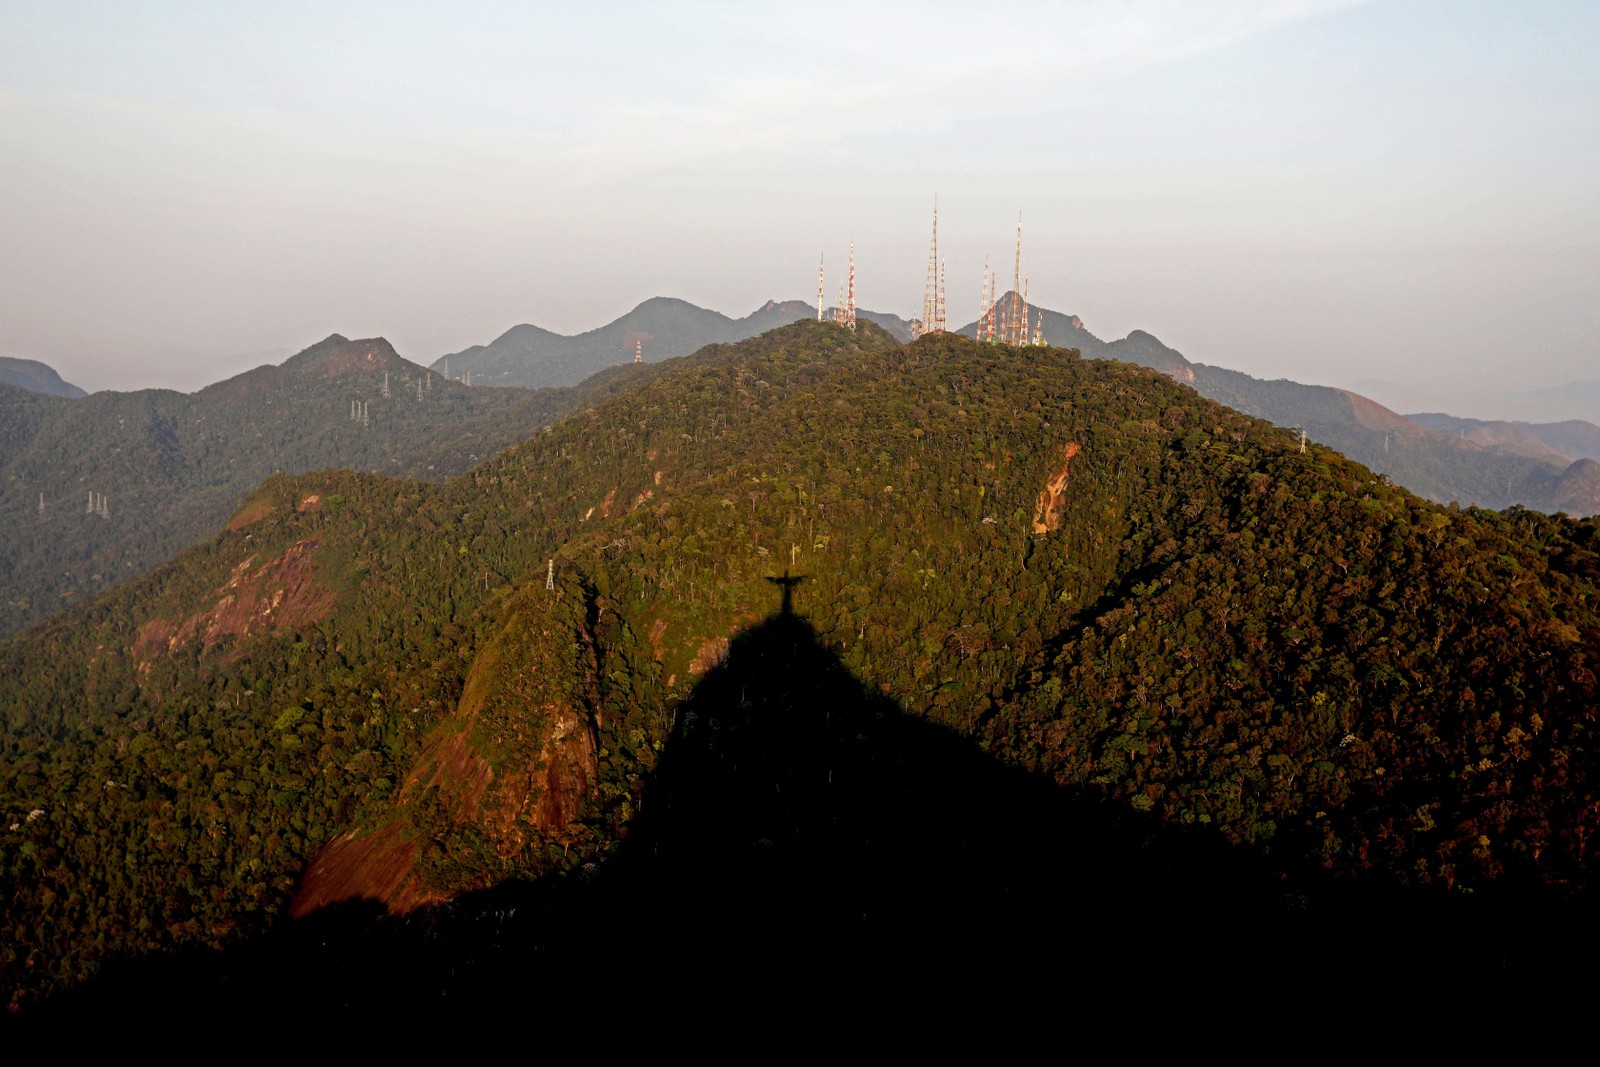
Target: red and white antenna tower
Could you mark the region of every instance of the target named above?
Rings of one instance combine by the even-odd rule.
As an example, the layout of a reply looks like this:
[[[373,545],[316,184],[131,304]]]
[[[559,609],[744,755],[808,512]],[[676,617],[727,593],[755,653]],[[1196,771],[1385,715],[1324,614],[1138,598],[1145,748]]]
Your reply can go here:
[[[819,254],[819,269],[817,299],[817,319],[819,322],[823,321],[824,315],[824,257]]]
[[[944,261],[940,260],[939,287],[937,300],[936,327],[937,332],[945,332],[947,328],[945,293],[946,270]]]
[[[997,291],[998,283],[997,275],[993,272],[986,256],[984,268],[982,296],[980,302],[980,314],[976,334],[978,340],[994,341],[996,335],[996,305],[999,295]]]
[[[1013,294],[1015,298],[1007,317],[1007,326],[1003,340],[1008,344],[1019,345],[1024,342],[1026,329],[1026,313],[1020,271],[1020,254],[1022,231],[1021,213],[1019,212],[1015,258],[1014,263],[1014,279]]]
[[[1029,286],[1029,280],[1024,278],[1023,283],[1021,302],[1021,308],[1019,320],[1020,327],[1018,345],[1028,344],[1029,308],[1028,296]]]
[[[854,294],[855,271],[854,266],[853,240],[850,245],[848,302],[846,308],[844,325],[851,330],[856,330],[856,312]]]
[[[997,302],[999,298],[998,289],[998,272],[991,269],[988,273],[989,301],[987,308],[986,339],[990,341],[996,340],[997,334]]]
[[[935,197],[933,214],[932,235],[922,318],[924,334],[938,332],[944,328],[939,321],[939,303],[941,299],[939,272],[940,265],[937,250],[937,197]]]

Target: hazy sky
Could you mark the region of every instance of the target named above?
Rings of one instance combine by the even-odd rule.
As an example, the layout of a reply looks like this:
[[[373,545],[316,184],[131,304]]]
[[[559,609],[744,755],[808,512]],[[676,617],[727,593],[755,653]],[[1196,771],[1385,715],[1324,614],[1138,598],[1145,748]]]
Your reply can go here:
[[[0,3],[0,354],[43,359],[83,387],[200,386],[256,361],[231,354],[301,348],[331,333],[387,336],[406,357],[425,362],[528,321],[566,333],[597,327],[656,294],[743,316],[769,298],[814,300],[818,254],[827,253],[830,297],[854,238],[861,306],[908,315],[920,312],[931,202],[938,195],[953,321],[975,318],[985,254],[1009,277],[1016,213],[1024,214],[1023,268],[1036,303],[1074,314],[1107,340],[1142,327],[1195,359],[1265,376],[1356,386],[1398,407],[1407,387],[1460,414],[1493,414],[1492,394],[1600,376],[1600,3],[1011,2],[998,15],[975,3],[630,5],[79,3]]]

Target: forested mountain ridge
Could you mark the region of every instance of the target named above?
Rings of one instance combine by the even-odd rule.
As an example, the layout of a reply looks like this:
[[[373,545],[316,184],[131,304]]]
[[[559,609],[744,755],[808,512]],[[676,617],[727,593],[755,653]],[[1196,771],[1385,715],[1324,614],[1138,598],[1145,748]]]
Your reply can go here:
[[[276,366],[264,366],[190,394],[156,389],[64,400],[0,385],[0,635],[11,633],[85,595],[145,570],[218,530],[246,493],[273,472],[344,466],[428,479],[457,474],[553,419],[577,394],[571,390],[542,393],[470,390],[400,358],[384,340],[350,341],[336,335]]]
[[[711,878],[707,923],[752,869],[822,881],[808,924],[841,945],[885,885],[921,923],[958,858],[961,892],[1094,901],[1119,938],[1151,923],[1142,898],[1095,890],[1117,870],[1069,862],[1086,837],[1043,816],[1061,795],[1105,813],[1135,859],[1176,833],[1319,908],[1325,880],[1423,902],[1587,903],[1600,805],[1594,774],[1595,656],[1600,646],[1600,523],[1426,504],[1345,458],[1206,400],[1161,374],[1055,349],[1010,349],[946,335],[899,347],[882,331],[805,322],[609,383],[584,408],[464,476],[436,486],[341,471],[269,480],[240,508],[230,530],[148,575],[0,645],[0,844],[6,865],[1,965],[19,999],[76,981],[118,954],[233,943],[299,909],[365,895],[403,911],[518,880],[578,887],[628,867]],[[625,934],[584,926],[582,940],[631,954],[674,924],[632,909]],[[973,782],[1023,777],[946,811],[963,786],[907,762],[907,744]],[[1150,887],[1177,922],[1209,895],[1164,867]],[[950,929],[991,913],[945,902]],[[921,823],[909,795],[943,813]]]

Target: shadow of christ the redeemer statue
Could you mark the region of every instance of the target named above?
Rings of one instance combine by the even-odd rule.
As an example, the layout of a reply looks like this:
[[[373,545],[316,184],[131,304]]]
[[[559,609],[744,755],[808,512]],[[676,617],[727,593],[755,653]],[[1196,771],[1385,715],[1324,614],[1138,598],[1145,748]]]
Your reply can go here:
[[[790,616],[794,615],[793,606],[793,589],[806,579],[805,575],[790,576],[786,568],[782,577],[766,577],[767,581],[781,587],[782,591],[779,615],[784,616]]]

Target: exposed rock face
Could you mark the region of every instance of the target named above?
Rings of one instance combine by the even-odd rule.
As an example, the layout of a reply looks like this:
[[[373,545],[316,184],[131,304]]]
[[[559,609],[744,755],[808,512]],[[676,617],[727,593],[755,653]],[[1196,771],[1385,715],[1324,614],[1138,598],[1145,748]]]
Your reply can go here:
[[[594,791],[599,774],[596,723],[586,689],[596,668],[587,639],[580,635],[576,649],[548,616],[524,603],[511,610],[505,629],[474,661],[455,712],[433,730],[397,794],[392,815],[377,831],[348,833],[328,843],[309,864],[291,909],[296,916],[345,900],[374,899],[396,914],[452,897],[480,875],[438,872],[451,864],[449,839],[460,829],[481,844],[481,858],[514,866],[527,849],[566,841]],[[548,655],[576,655],[576,661],[558,665]],[[580,677],[577,692],[568,687],[574,665]]]
[[[413,876],[419,849],[400,822],[391,822],[370,834],[350,831],[332,840],[313,858],[302,881],[301,889],[290,906],[290,915],[298,918],[331,904],[350,899],[372,899],[382,901],[393,912],[400,913],[445,899],[443,894],[431,893]]]
[[[577,818],[584,802],[591,794],[598,772],[595,737],[586,717],[571,708],[550,708],[552,725],[536,762],[515,779],[507,779],[503,797],[496,820],[505,852],[522,845],[526,828],[534,831],[558,834],[568,828]]]
[[[318,621],[326,616],[333,603],[334,593],[314,580],[314,554],[321,542],[309,539],[298,542],[281,556],[254,567],[257,557],[252,555],[234,568],[226,584],[216,591],[217,602],[209,609],[179,621],[154,619],[142,626],[133,647],[133,655],[143,663],[172,652],[198,636],[204,653],[211,651],[228,639],[242,640],[254,634],[285,626]]]
[[[536,760],[522,768],[508,768],[498,778],[489,761],[473,749],[472,737],[473,715],[454,721],[448,734],[435,737],[409,776],[401,798],[413,800],[427,790],[437,788],[451,819],[458,825],[473,823],[492,840],[501,858],[516,856],[532,835],[549,834],[557,837],[576,821],[598,775],[595,735],[585,716],[571,709],[552,709],[552,724]],[[352,830],[332,840],[311,860],[290,910],[294,917],[304,916],[324,906],[352,899],[376,900],[396,915],[451,898],[456,888],[432,883],[419,868],[424,852],[406,819],[394,818],[370,834]]]
[[[1069,442],[1065,447],[1062,465],[1051,477],[1040,494],[1031,530],[1036,534],[1045,534],[1060,528],[1065,502],[1065,488],[1071,461],[1082,450],[1076,442]]]

